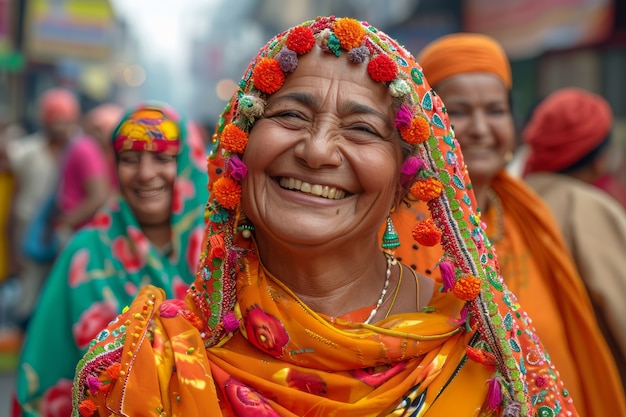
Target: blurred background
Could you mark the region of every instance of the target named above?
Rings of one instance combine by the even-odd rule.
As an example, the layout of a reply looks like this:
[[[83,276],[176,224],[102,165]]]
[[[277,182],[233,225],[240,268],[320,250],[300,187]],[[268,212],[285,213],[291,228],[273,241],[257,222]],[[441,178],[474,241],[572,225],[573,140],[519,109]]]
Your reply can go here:
[[[102,102],[113,101],[128,107],[149,98],[165,101],[211,131],[251,57],[269,37],[297,23],[321,15],[351,16],[368,22],[398,39],[415,55],[431,40],[447,33],[462,31],[487,33],[500,41],[513,63],[513,110],[519,127],[536,101],[553,90],[566,86],[578,86],[603,95],[611,103],[616,119],[613,141],[623,152],[626,147],[626,0],[265,0],[0,0],[0,127],[14,124],[31,133],[37,129],[36,100],[43,91],[54,86],[64,86],[76,91],[85,112]],[[9,397],[13,389],[13,372],[0,372],[0,417],[7,415]]]
[[[0,108],[5,117],[14,120],[30,131],[35,129],[35,97],[52,85],[69,86],[79,93],[85,111],[102,101],[112,100],[128,106],[150,98],[167,101],[189,116],[211,127],[233,89],[246,64],[265,39],[281,30],[318,15],[352,16],[364,20],[398,38],[416,55],[425,43],[443,34],[458,31],[482,32],[493,36],[502,43],[513,63],[515,112],[519,121],[539,97],[559,87],[576,85],[604,95],[611,103],[621,126],[626,113],[626,2],[618,0],[342,0],[176,0],[0,0]]]

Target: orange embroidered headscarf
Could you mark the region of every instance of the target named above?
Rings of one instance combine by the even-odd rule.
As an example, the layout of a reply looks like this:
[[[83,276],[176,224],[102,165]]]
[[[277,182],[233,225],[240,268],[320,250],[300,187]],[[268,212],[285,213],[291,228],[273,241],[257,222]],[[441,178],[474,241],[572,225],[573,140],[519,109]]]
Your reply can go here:
[[[206,247],[195,282],[190,288],[184,305],[176,301],[165,301],[161,290],[148,286],[126,312],[101,333],[78,366],[74,389],[74,409],[86,417],[98,410],[103,415],[140,415],[151,409],[169,415],[199,416],[208,413],[227,416],[376,415],[430,415],[465,415],[478,412],[518,416],[575,411],[560,380],[528,322],[528,318],[499,276],[496,260],[481,224],[464,162],[440,98],[432,90],[411,54],[387,35],[368,24],[349,18],[321,17],[284,31],[266,44],[248,66],[236,92],[220,118],[214,139],[215,149],[208,162],[210,198],[207,207]],[[345,56],[355,65],[366,65],[370,78],[385,85],[398,104],[394,122],[408,150],[399,177],[404,188],[412,187],[428,205],[432,217],[418,222],[412,234],[420,244],[442,243],[444,254],[440,267],[446,269],[444,285],[431,303],[433,311],[393,315],[375,324],[322,316],[309,308],[293,292],[261,267],[253,239],[254,227],[241,212],[241,182],[247,170],[243,160],[252,127],[263,115],[267,96],[279,90],[300,58],[314,47],[337,56]]]
[[[505,52],[499,44],[489,36],[473,33],[456,33],[441,37],[436,41],[428,45],[418,56],[418,61],[422,67],[425,75],[431,85],[435,86],[445,79],[458,74],[469,73],[490,73],[500,78],[509,90],[512,86],[512,78],[510,64]]]

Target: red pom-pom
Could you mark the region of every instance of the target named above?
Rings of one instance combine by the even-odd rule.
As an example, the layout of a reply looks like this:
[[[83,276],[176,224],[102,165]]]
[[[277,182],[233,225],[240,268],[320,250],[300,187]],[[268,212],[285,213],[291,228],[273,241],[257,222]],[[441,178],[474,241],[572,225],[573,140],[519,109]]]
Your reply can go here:
[[[315,43],[315,38],[312,31],[309,27],[300,26],[292,29],[287,38],[285,45],[286,47],[300,55],[307,53],[311,50]]]
[[[396,78],[398,70],[396,63],[388,56],[384,54],[379,54],[370,61],[367,66],[368,72],[373,80],[381,82],[387,82],[391,81]]]

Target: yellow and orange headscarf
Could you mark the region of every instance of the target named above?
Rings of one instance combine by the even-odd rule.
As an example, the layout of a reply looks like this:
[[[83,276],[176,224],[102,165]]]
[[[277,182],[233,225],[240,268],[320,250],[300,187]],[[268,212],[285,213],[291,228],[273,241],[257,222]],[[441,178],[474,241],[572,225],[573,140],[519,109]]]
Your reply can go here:
[[[117,154],[125,150],[132,150],[158,152],[165,152],[177,154],[179,150],[181,133],[175,120],[179,117],[174,114],[168,114],[168,110],[164,106],[159,107],[147,104],[138,107],[124,117],[113,133],[113,143],[114,149]]]
[[[427,46],[418,56],[418,61],[422,67],[425,75],[431,85],[435,86],[445,79],[459,74],[470,73],[487,73],[495,75],[500,78],[509,90],[512,86],[512,78],[510,64],[506,54],[500,44],[490,37],[482,34],[472,33],[456,33],[441,37]]]

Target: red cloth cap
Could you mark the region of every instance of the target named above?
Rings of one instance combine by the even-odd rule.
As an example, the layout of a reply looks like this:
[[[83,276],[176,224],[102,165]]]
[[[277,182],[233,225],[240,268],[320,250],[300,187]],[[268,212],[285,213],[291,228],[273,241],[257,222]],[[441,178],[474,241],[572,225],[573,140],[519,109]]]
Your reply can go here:
[[[523,139],[530,147],[525,169],[526,174],[533,172],[556,172],[568,167],[579,160],[596,147],[607,137],[611,129],[613,121],[612,111],[608,102],[602,97],[579,88],[570,87],[558,90],[549,95],[537,106],[523,131]]]
[[[67,121],[77,121],[80,116],[80,107],[76,96],[69,90],[62,88],[52,88],[42,94],[39,101],[40,112],[40,116],[42,123],[48,123],[60,120]]]

